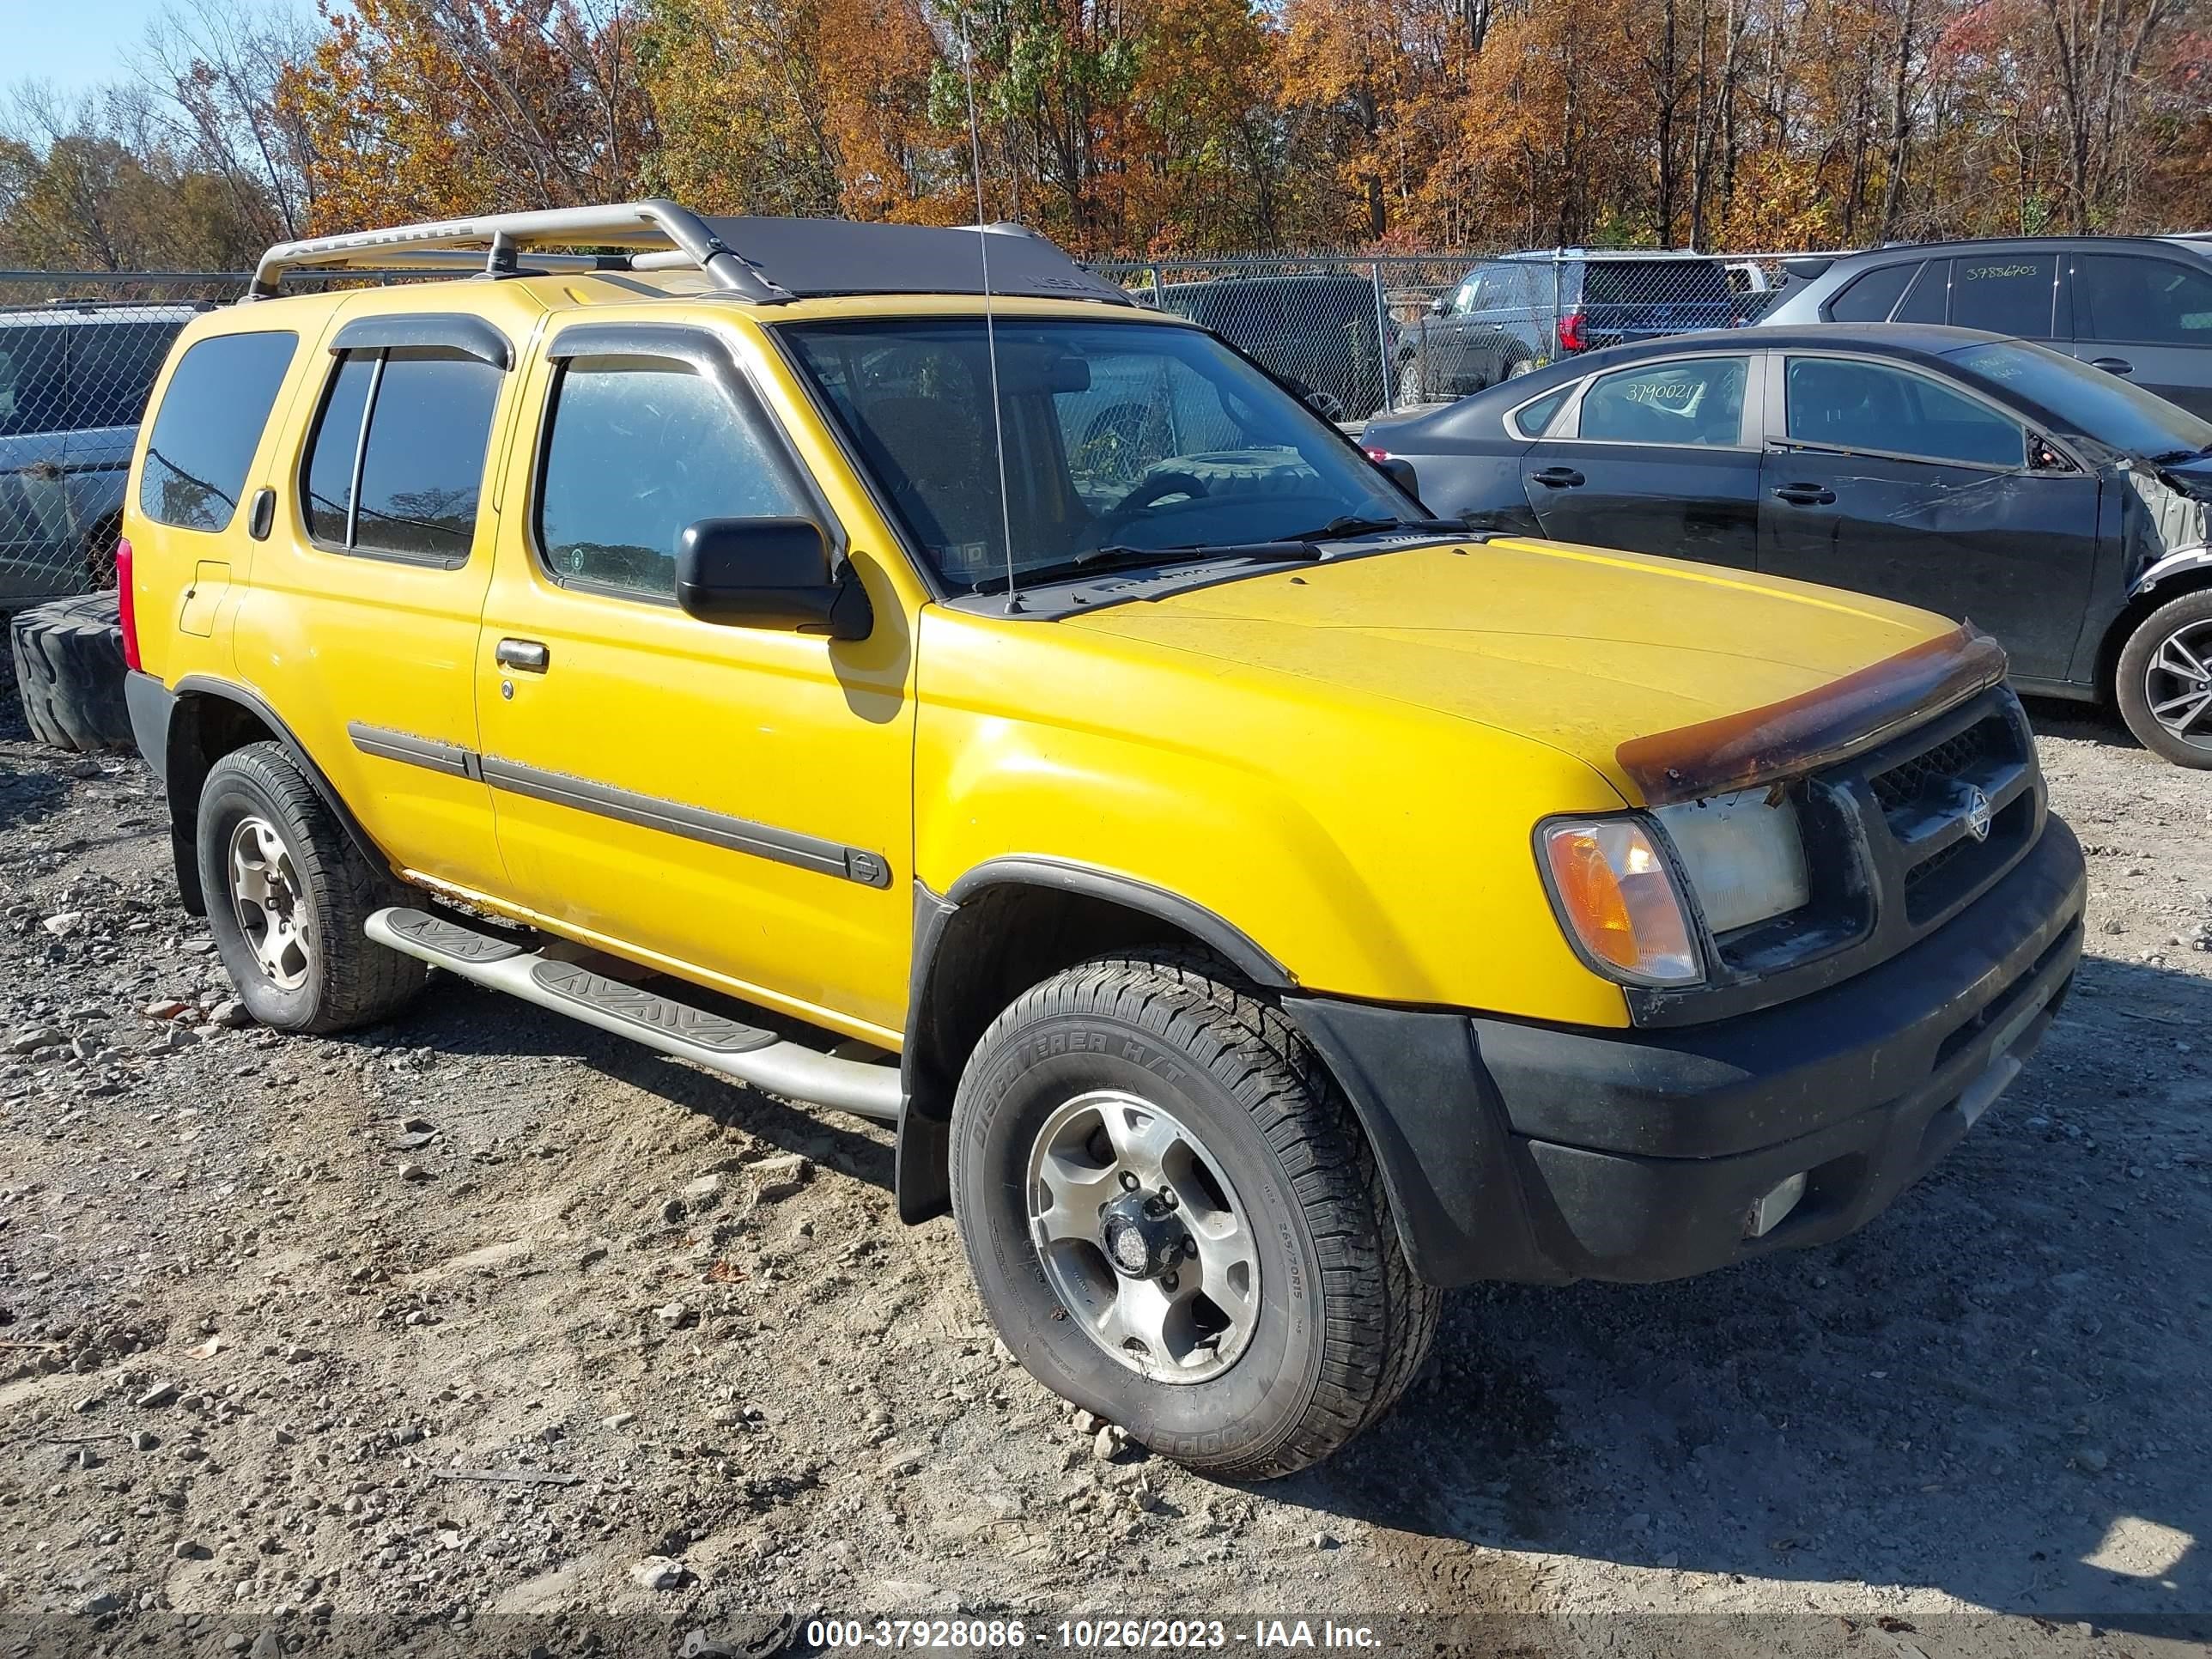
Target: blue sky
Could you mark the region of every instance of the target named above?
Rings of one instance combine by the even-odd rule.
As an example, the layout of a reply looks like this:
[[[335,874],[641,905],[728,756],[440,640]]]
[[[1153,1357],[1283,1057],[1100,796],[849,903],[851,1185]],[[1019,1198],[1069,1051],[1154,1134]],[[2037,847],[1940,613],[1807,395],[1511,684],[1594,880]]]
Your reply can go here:
[[[131,78],[130,59],[143,44],[148,26],[164,9],[168,0],[0,0],[0,90],[29,81],[46,81],[65,94],[81,93],[106,82]],[[313,15],[313,0],[293,0],[302,14]]]
[[[31,80],[47,81],[64,93],[80,92],[107,82],[128,77],[130,71],[123,58],[142,43],[147,26],[161,9],[163,0],[67,0],[65,4],[47,0],[0,0],[1,78],[10,83]]]

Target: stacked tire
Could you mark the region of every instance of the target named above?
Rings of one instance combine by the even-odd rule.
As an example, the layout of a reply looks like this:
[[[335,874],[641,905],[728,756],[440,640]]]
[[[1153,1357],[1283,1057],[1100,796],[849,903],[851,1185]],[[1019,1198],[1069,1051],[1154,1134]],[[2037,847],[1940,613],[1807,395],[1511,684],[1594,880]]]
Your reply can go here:
[[[60,749],[86,752],[131,747],[132,737],[125,696],[125,667],[117,593],[110,591],[54,600],[14,615],[9,628],[15,674],[27,722],[33,738]]]

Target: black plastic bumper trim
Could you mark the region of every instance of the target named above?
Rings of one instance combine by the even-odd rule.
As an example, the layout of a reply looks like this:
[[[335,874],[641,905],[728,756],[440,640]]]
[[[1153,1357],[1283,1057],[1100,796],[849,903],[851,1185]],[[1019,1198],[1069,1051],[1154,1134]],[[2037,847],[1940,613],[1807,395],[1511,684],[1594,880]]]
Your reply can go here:
[[[1293,995],[1283,1005],[1351,1096],[1379,1161],[1408,1261],[1425,1282],[1447,1286],[1481,1280],[1647,1282],[1689,1276],[1779,1249],[1825,1243],[1864,1224],[1962,1139],[1988,1088],[2035,1048],[2064,998],[2081,949],[2085,878],[2078,842],[2053,817],[2028,856],[1942,928],[1853,981],[1773,1008],[1691,1029],[1598,1031]],[[1759,1197],[1799,1172],[1808,1177],[1798,1206],[1763,1237],[1750,1238],[1746,1218]]]
[[[137,748],[157,778],[166,787],[169,732],[178,699],[159,678],[137,670],[126,671],[124,687],[126,708]]]

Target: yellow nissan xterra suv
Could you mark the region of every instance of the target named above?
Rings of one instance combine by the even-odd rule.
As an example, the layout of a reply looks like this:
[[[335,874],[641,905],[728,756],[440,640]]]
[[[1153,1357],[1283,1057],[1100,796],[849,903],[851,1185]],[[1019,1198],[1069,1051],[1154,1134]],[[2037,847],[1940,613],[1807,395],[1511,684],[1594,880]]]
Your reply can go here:
[[[1784,580],[1441,525],[1287,386],[1199,326],[1146,310],[1021,232],[710,218],[650,202],[404,228],[271,249],[246,301],[190,323],[163,370],[133,465],[121,555],[134,730],[167,787],[183,901],[204,915],[246,1006],[274,1029],[329,1033],[392,1018],[435,966],[791,1098],[896,1125],[897,1207],[909,1222],[952,1210],[989,1317],[1034,1376],[1164,1453],[1226,1476],[1279,1475],[1328,1455],[1389,1407],[1420,1363],[1443,1288],[1480,1279],[1657,1281],[1837,1237],[1868,1221],[1954,1144],[2019,1070],[2063,997],[2080,950],[2084,873],[1992,642],[1917,611]],[[473,271],[468,279],[282,297],[285,273],[302,268]]]

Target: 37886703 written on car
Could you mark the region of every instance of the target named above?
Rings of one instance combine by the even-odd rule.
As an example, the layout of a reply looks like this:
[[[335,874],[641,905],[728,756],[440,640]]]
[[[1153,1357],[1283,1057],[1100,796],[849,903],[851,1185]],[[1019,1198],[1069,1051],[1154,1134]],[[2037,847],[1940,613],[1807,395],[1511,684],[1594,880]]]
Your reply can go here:
[[[248,301],[191,323],[162,374],[133,465],[121,551],[134,728],[166,784],[179,880],[254,1016],[277,1030],[331,1033],[393,1017],[435,966],[793,1099],[892,1125],[901,1216],[954,1214],[989,1318],[1034,1376],[1164,1453],[1226,1476],[1276,1476],[1326,1456],[1388,1409],[1421,1361],[1443,1288],[1479,1280],[1662,1279],[1842,1236],[1880,1211],[1954,1144],[2020,1068],[2063,1000],[2080,948],[2083,872],[1990,641],[1921,611],[1733,573],[1443,525],[1296,397],[1200,326],[1141,309],[1024,234],[702,217],[656,201],[410,228],[271,249]],[[495,278],[288,297],[288,270],[398,261]]]

